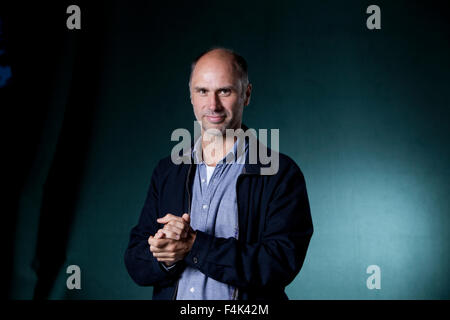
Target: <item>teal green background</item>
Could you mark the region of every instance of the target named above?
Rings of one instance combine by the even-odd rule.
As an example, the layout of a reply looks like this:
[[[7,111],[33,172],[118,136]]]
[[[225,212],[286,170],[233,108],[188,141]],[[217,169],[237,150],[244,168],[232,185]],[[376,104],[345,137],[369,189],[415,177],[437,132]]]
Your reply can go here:
[[[244,123],[251,128],[280,129],[280,150],[294,159],[305,175],[315,230],[303,268],[286,290],[290,299],[449,299],[449,108],[449,28],[444,5],[440,3],[401,1],[254,1],[155,3],[140,1],[108,1],[95,4],[81,2],[82,30],[70,31],[65,28],[65,3],[40,5],[32,14],[43,17],[38,39],[28,35],[36,54],[26,57],[24,52],[18,52],[13,77],[28,85],[39,108],[24,97],[17,101],[15,116],[20,119],[26,109],[40,117],[19,122],[24,135],[18,143],[34,138],[33,151],[23,169],[23,183],[18,190],[16,222],[14,227],[9,298],[32,300],[37,280],[33,268],[44,189],[66,118],[72,115],[66,108],[84,113],[83,99],[90,100],[89,121],[76,123],[69,128],[71,137],[88,132],[85,151],[75,166],[81,166],[77,191],[71,208],[73,212],[65,259],[49,292],[48,299],[151,299],[152,287],[138,287],[127,274],[123,260],[130,229],[136,224],[143,205],[152,172],[158,160],[169,154],[175,143],[170,141],[171,132],[177,128],[193,129],[194,115],[189,101],[188,82],[191,60],[201,51],[216,45],[232,48],[247,58],[253,91],[250,105],[244,109]],[[367,30],[365,9],[372,3],[381,7],[381,30]],[[81,290],[67,290],[65,269],[72,263],[81,267]],[[368,290],[366,267],[377,264],[381,269],[381,290]],[[22,12],[11,25],[11,37],[30,33],[28,14]],[[75,162],[68,152],[63,159],[67,172]],[[77,152],[76,139],[72,139],[66,147]],[[17,39],[11,46],[21,47]],[[62,189],[72,181],[63,181]],[[60,215],[68,214],[62,206]]]

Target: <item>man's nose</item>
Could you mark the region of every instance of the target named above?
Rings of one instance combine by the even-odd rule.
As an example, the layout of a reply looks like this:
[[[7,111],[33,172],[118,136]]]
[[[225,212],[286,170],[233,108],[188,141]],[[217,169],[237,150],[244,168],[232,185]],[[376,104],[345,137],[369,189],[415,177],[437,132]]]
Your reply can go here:
[[[217,94],[213,93],[210,97],[209,109],[212,110],[216,110],[220,108],[221,106],[220,100]]]

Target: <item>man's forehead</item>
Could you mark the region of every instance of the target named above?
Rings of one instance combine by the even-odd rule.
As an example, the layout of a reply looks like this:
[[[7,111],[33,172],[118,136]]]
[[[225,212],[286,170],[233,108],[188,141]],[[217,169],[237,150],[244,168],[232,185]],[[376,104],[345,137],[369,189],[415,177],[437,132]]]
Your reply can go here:
[[[213,52],[208,53],[201,57],[197,62],[194,69],[194,72],[205,69],[221,71],[235,72],[235,61],[233,56],[227,52],[223,52],[219,51],[217,52],[213,51]]]
[[[235,77],[230,76],[222,77],[216,77],[212,76],[208,77],[208,74],[203,74],[203,76],[199,76],[193,77],[192,82],[192,88],[194,89],[207,88],[231,88],[239,86],[240,79]]]
[[[231,63],[221,60],[223,61],[208,61],[205,63],[201,63],[199,62],[193,70],[192,79],[193,82],[218,82],[216,81],[234,83],[239,79],[238,75],[236,71],[233,67]]]

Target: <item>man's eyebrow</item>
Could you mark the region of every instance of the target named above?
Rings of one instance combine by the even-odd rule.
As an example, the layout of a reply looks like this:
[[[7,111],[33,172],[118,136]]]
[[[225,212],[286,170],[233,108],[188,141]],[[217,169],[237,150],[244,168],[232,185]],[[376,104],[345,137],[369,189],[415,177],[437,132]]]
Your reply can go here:
[[[220,87],[215,90],[215,91],[228,90],[234,90],[237,88],[233,85],[229,85],[221,87]],[[195,86],[194,89],[196,91],[204,90],[205,91],[209,91],[209,89],[205,87]]]
[[[235,86],[231,85],[229,85],[227,86],[221,87],[217,89],[217,91],[224,90],[228,90],[235,89]]]
[[[203,90],[208,91],[208,89],[204,87],[199,87],[197,86],[193,88],[195,89],[193,90],[198,91]]]
[[[219,92],[223,90],[230,91],[238,91],[237,87],[234,85],[230,85],[226,86],[220,87],[216,89],[216,92]]]

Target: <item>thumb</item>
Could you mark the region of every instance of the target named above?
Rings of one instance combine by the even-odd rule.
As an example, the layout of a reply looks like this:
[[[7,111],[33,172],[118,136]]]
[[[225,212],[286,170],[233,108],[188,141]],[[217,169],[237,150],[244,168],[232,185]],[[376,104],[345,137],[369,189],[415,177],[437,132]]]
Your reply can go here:
[[[186,222],[190,223],[190,215],[186,213],[184,213],[182,217]]]

